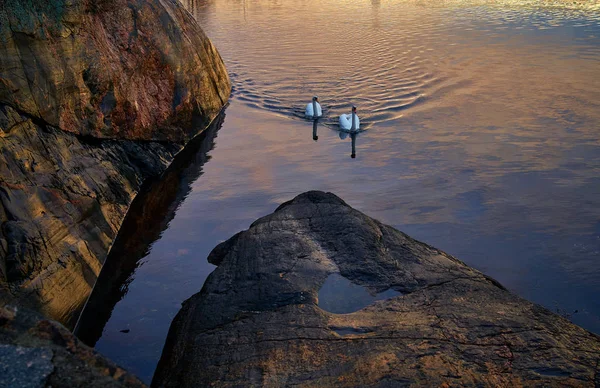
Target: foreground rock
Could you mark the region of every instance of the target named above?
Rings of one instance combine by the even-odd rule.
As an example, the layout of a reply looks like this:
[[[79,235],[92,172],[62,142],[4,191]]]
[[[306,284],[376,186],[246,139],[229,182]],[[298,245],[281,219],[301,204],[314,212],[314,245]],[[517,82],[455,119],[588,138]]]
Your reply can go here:
[[[5,0],[0,3],[0,306],[8,302],[30,307],[72,328],[79,312],[90,292],[131,202],[145,181],[162,173],[188,140],[206,128],[226,102],[230,91],[230,83],[220,56],[189,13],[175,0],[75,0],[31,1]]]
[[[332,193],[308,192],[282,205],[272,214],[253,223],[249,230],[240,233],[215,248],[208,259],[219,267],[210,275],[201,291],[186,301],[173,323],[152,386],[239,386],[243,385],[282,386],[409,386],[592,386],[600,384],[600,338],[541,307],[511,294],[495,281],[441,251],[422,243],[351,208]],[[335,314],[321,309],[325,304],[319,297],[320,288],[338,273],[357,287],[365,287],[373,294],[394,290],[401,295],[382,300],[350,314]]]
[[[145,387],[139,380],[80,342],[63,326],[53,321],[45,319],[33,312],[9,307],[0,307],[0,386],[7,387]]]

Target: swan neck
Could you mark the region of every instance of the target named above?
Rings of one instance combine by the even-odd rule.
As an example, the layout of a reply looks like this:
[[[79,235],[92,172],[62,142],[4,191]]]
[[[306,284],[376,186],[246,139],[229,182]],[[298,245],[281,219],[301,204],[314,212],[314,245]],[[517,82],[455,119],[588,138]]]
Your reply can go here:
[[[313,117],[317,117],[318,116],[317,109],[316,101],[314,100],[312,101],[313,109]]]
[[[351,126],[351,130],[356,130],[356,122],[355,118],[356,114],[353,112],[352,113],[352,119]]]

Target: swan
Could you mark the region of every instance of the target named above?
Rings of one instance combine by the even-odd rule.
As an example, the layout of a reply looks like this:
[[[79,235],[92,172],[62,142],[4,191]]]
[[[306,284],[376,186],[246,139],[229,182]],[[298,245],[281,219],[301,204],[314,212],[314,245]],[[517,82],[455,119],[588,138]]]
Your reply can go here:
[[[360,121],[358,116],[355,111],[357,110],[356,106],[352,106],[352,114],[344,114],[340,115],[339,120],[339,124],[341,129],[347,131],[352,131],[352,132],[360,130]]]
[[[307,104],[305,111],[305,113],[306,117],[311,118],[317,118],[322,116],[322,110],[321,106],[318,101],[318,97],[314,96],[311,103]]]

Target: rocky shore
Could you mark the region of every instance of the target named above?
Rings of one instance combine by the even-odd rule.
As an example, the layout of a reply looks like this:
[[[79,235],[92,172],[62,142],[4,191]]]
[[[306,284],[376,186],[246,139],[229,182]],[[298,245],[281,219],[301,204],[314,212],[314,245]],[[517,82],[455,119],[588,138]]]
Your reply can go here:
[[[135,377],[83,344],[63,326],[56,322],[46,319],[35,312],[13,307],[0,307],[0,387],[145,387],[145,385]]]
[[[132,200],[148,179],[159,176],[188,141],[206,128],[226,103],[230,92],[230,82],[219,54],[192,17],[176,0],[27,1],[5,0],[0,6],[0,305],[8,303],[33,309],[72,328],[93,286]]]
[[[157,387],[234,386],[427,386],[598,386],[600,382],[600,338],[540,306],[529,302],[511,293],[494,280],[445,253],[418,241],[353,209],[333,194],[313,191],[302,194],[215,248],[208,260],[219,267],[207,279],[201,291],[187,300],[173,322],[152,385]],[[342,314],[329,312],[330,307],[345,303],[358,286],[374,296],[389,295],[351,313]],[[333,275],[349,282],[332,303],[324,303],[332,297],[322,291]]]
[[[182,170],[172,161],[199,158],[186,174],[197,177],[223,117],[221,113],[232,88],[221,57],[191,15],[175,0],[59,0],[37,1],[5,0],[0,1],[0,386],[45,386],[66,387],[145,386],[140,380],[86,346],[71,333],[111,250],[119,257],[103,273],[107,281],[89,298],[91,309],[81,320],[89,330],[80,337],[94,342],[124,291],[119,286],[134,272],[141,252],[162,233],[190,186],[181,185]],[[600,338],[542,307],[510,293],[500,283],[451,256],[355,210],[334,194],[313,191],[301,194],[215,248],[207,259],[217,266],[198,293],[187,300],[173,322],[152,385],[157,387],[236,386],[492,386],[600,386]],[[122,229],[144,229],[137,239],[116,238]],[[187,156],[181,151],[204,130],[208,140],[192,147]],[[144,188],[148,197],[130,210],[134,199]]]

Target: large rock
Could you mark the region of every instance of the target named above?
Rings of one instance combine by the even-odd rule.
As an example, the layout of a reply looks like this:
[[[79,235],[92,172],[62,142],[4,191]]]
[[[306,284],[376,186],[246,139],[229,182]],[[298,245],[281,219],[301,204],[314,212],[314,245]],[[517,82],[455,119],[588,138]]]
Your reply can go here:
[[[12,307],[0,307],[0,386],[7,387],[144,387],[145,385],[132,375],[83,344],[64,327],[56,322],[45,319],[34,312]]]
[[[207,279],[201,291],[186,301],[172,324],[152,386],[315,386],[524,386],[592,386],[600,384],[600,338],[541,307],[510,293],[497,282],[447,254],[418,241],[353,209],[332,193],[308,192],[282,205],[272,214],[256,221],[249,228],[216,247],[208,259],[219,267]],[[343,314],[331,313],[357,298],[356,290],[366,289],[371,295],[388,296],[355,312]],[[345,286],[337,288],[337,299],[331,301],[332,279]]]
[[[145,181],[162,173],[187,141],[205,129],[225,104],[230,92],[230,82],[220,56],[190,14],[175,0],[5,0],[0,2],[0,306],[7,302],[30,307],[72,328],[77,317],[93,286],[129,206]]]
[[[197,113],[205,127],[215,117],[227,100],[230,90],[230,83],[221,57],[190,14],[175,0],[3,0],[0,4],[0,103],[11,106],[18,111],[41,119],[46,123],[72,133],[103,138],[175,140],[181,141],[196,133],[188,133],[193,114]]]
[[[0,119],[3,114],[9,117],[8,125],[0,128],[11,128],[8,136],[0,139],[0,306],[9,301],[38,311],[71,327],[93,286],[108,252],[131,202],[145,180],[164,171],[181,146],[166,143],[123,141],[89,141],[51,127],[37,125],[30,117],[20,115],[10,107],[0,105]]]

